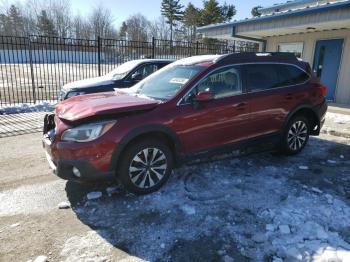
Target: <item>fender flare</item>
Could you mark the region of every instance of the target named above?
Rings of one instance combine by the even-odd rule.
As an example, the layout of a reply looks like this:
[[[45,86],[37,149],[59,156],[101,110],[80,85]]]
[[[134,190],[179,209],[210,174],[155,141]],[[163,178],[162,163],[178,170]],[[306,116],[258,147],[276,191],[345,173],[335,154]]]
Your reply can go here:
[[[175,132],[170,128],[167,126],[159,124],[148,124],[150,125],[141,126],[136,128],[132,130],[120,140],[112,155],[110,167],[110,171],[116,171],[118,162],[120,159],[121,154],[129,143],[136,138],[142,135],[146,135],[147,133],[156,132],[162,133],[168,137],[172,140],[174,144],[175,150],[174,155],[176,161],[177,157],[181,151],[181,143],[179,138]]]
[[[319,116],[317,112],[311,105],[307,104],[300,104],[292,109],[287,116],[284,122],[283,126],[283,130],[284,130],[291,118],[299,111],[303,109],[307,109],[312,111],[317,120],[317,123],[315,123],[319,126],[320,125],[320,121]]]

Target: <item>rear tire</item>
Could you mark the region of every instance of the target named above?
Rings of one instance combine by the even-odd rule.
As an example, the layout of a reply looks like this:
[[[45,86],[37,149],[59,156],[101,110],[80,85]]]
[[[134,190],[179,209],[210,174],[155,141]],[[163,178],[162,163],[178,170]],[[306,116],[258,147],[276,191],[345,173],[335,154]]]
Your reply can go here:
[[[173,165],[173,155],[170,149],[166,144],[154,139],[147,139],[130,144],[123,153],[123,155],[119,162],[118,175],[121,182],[128,191],[137,194],[147,194],[158,190],[168,179],[172,171]]]
[[[309,122],[307,118],[303,116],[294,116],[288,123],[284,131],[281,142],[280,148],[282,152],[288,155],[293,155],[299,153],[306,145],[308,141],[310,132],[310,127]]]

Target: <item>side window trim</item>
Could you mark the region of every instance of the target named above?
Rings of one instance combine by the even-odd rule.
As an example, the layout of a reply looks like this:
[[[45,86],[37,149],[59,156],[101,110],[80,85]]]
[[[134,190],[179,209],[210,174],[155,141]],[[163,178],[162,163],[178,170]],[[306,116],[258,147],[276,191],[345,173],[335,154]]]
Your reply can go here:
[[[225,97],[215,98],[215,100],[225,99],[241,95],[246,94],[246,88],[245,84],[243,80],[242,73],[242,69],[241,65],[243,64],[234,64],[232,65],[228,65],[222,66],[217,68],[212,71],[208,72],[191,87],[179,100],[177,104],[177,106],[187,105],[191,103],[185,102],[184,101],[185,97],[198,87],[198,85],[202,83],[207,77],[211,75],[217,71],[219,71],[225,68],[234,67],[236,67],[240,72],[240,79],[241,83],[242,93],[229,96]]]
[[[216,71],[226,67],[235,66],[240,66],[241,73],[242,89],[242,94],[239,95],[241,95],[249,93],[264,92],[272,90],[272,89],[256,91],[252,91],[248,89],[247,82],[246,69],[243,67],[246,65],[267,64],[278,64],[294,66],[306,74],[308,77],[304,82],[296,85],[288,85],[280,87],[275,88],[273,89],[287,88],[287,87],[303,85],[311,80],[311,75],[308,73],[302,68],[297,65],[290,63],[267,62],[258,62],[254,63],[250,62],[248,63],[240,63],[232,65],[227,65],[216,68],[214,71],[209,72],[206,74],[200,79],[178,100],[177,105],[178,106],[191,104],[189,103],[183,103],[184,98],[197,86],[197,84],[210,74]]]

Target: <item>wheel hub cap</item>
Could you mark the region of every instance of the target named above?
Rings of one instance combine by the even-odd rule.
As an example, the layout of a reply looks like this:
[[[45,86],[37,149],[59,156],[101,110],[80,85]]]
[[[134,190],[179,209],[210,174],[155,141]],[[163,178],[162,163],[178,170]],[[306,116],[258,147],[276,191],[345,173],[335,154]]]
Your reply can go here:
[[[296,121],[291,127],[288,133],[287,139],[288,145],[290,149],[295,151],[303,147],[306,141],[308,131],[307,128],[306,124],[302,121]]]
[[[155,148],[146,148],[137,153],[132,160],[130,164],[129,171],[129,175],[131,180],[134,185],[140,188],[149,188],[154,186],[158,184],[163,178],[165,174],[167,167],[167,162],[165,154],[159,149]]]

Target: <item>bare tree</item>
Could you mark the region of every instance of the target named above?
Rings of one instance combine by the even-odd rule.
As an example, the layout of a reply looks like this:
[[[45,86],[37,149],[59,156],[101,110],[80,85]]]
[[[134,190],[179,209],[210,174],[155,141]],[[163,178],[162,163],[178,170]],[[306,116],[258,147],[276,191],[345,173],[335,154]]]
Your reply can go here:
[[[71,17],[71,10],[70,1],[68,0],[57,0],[52,3],[52,4],[50,8],[52,19],[54,23],[58,36],[63,37],[67,37],[71,36],[71,28],[72,24]]]
[[[101,6],[95,7],[89,17],[94,38],[97,39],[98,36],[103,37],[112,37],[115,32],[115,29],[113,29],[113,17],[110,11],[110,10],[105,8],[100,5]]]
[[[150,29],[149,29],[151,36],[152,36],[159,39],[169,39],[170,37],[170,31],[169,26],[163,16],[162,16],[150,23]]]
[[[150,24],[146,17],[145,17],[141,14],[136,14],[131,16],[125,21],[127,28],[127,38],[130,40],[141,41],[145,41],[149,40],[149,33],[148,31]]]
[[[80,39],[90,39],[94,36],[93,35],[90,23],[84,18],[79,15],[81,14],[78,14],[74,19],[72,23],[72,25],[71,32],[74,37]]]

